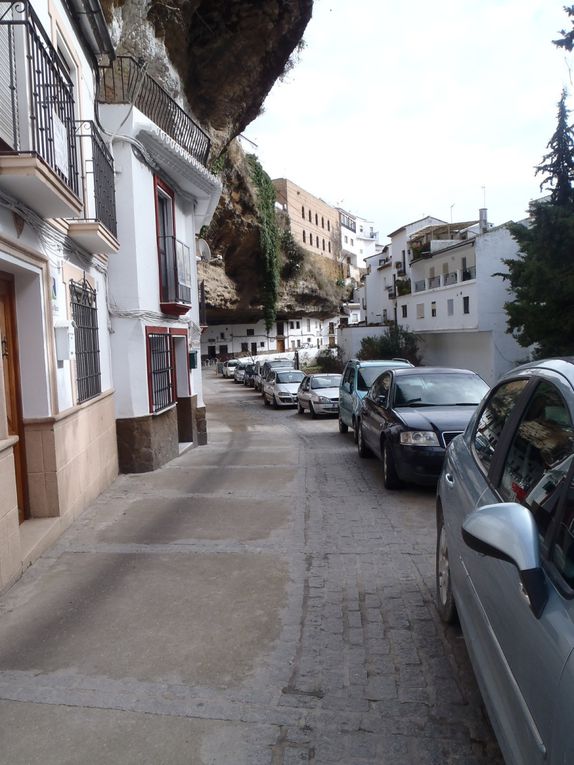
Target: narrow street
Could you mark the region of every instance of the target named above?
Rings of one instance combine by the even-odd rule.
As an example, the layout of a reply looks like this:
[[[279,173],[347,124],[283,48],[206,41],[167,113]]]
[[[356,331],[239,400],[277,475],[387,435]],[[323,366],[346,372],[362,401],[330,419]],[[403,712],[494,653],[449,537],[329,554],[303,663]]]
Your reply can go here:
[[[214,368],[204,371],[210,444],[190,451],[155,473],[122,476],[0,600],[0,762],[15,765],[87,765],[103,763],[166,765],[432,765],[501,765],[502,761],[485,715],[460,632],[442,628],[433,605],[435,525],[433,491],[417,489],[386,493],[378,460],[359,460],[351,433],[340,435],[336,419],[313,420],[291,409],[278,411],[264,406],[258,393],[215,376]]]

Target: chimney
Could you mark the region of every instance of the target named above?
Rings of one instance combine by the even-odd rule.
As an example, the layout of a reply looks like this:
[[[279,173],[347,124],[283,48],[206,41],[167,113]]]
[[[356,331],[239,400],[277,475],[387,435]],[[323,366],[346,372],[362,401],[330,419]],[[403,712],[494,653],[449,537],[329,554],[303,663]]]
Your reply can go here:
[[[487,213],[487,208],[479,208],[479,234],[483,234],[487,232],[488,228]]]

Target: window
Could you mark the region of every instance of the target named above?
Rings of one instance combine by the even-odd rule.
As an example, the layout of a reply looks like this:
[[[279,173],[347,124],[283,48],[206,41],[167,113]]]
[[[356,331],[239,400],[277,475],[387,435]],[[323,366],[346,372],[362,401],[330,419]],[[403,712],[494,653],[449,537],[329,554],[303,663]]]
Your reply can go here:
[[[302,217],[304,220],[305,216],[305,213],[304,206],[302,206],[301,211]]]
[[[348,236],[346,235],[345,234],[344,239],[345,244],[349,243],[348,242]]]
[[[330,227],[330,222],[331,221],[327,220],[327,229],[330,233],[331,228]]]
[[[261,341],[260,343],[260,347],[264,347],[265,345],[264,341]]]
[[[300,348],[301,346],[301,340],[299,339],[297,339],[297,347]]]
[[[76,378],[77,386],[77,402],[80,403],[101,394],[101,380],[96,291],[85,279],[81,282],[70,281],[69,286],[72,319],[75,323]]]
[[[306,233],[304,229],[302,232],[302,237],[303,243],[306,243]]]
[[[170,335],[165,328],[152,328],[146,327],[150,405],[151,413],[159,412],[174,403],[173,376],[172,347]]]
[[[322,239],[322,250],[325,251],[325,241],[326,240]]]
[[[300,321],[296,321],[296,328],[299,329],[300,329]]]
[[[490,396],[482,410],[472,440],[476,456],[487,473],[489,470],[496,447],[506,420],[510,417],[511,412],[527,384],[527,380],[519,380],[505,383],[498,387]]]
[[[402,318],[407,318],[407,306],[408,305],[404,304],[401,306]]]
[[[354,239],[351,238],[350,241],[351,246],[354,246]]]
[[[328,242],[328,252],[331,253],[331,244],[332,243]]]
[[[289,327],[290,329],[294,329],[294,322],[292,321],[289,322]]]
[[[416,318],[419,319],[423,319],[424,317],[424,304],[417,304],[416,307]]]
[[[308,318],[306,321],[307,321],[307,332],[310,332],[311,330],[311,319]]]
[[[248,352],[249,348],[248,342],[241,342],[241,352]]]
[[[220,339],[225,339],[225,334],[224,332],[220,332]]]
[[[431,317],[436,317],[437,315],[437,306],[436,301],[432,301],[431,304]]]
[[[310,209],[308,212],[308,218],[309,222],[312,222],[312,215]]]
[[[319,214],[315,213],[315,225],[319,226],[318,225],[318,215]]]
[[[160,300],[163,312],[180,314],[187,311],[191,303],[192,282],[191,275],[191,256],[189,247],[175,238],[174,192],[156,176],[155,180],[156,196],[156,219],[160,288]]]
[[[254,336],[254,329],[252,328],[247,328],[246,331],[246,336]]]
[[[469,296],[464,296],[463,299],[463,314],[469,314],[470,312],[469,300],[470,300]]]
[[[321,220],[321,227],[324,228],[325,228],[324,222],[324,218],[322,215]]]
[[[531,510],[542,539],[545,534],[556,510],[558,496],[557,487],[563,482],[572,461],[574,448],[574,432],[569,412],[559,392],[551,383],[541,382],[534,393],[517,428],[507,454],[498,490],[503,500],[522,503]],[[574,551],[569,539],[568,549]],[[574,572],[570,563],[571,573]]]
[[[453,316],[454,312],[454,300],[452,299],[448,299],[447,302],[447,315],[449,316]]]

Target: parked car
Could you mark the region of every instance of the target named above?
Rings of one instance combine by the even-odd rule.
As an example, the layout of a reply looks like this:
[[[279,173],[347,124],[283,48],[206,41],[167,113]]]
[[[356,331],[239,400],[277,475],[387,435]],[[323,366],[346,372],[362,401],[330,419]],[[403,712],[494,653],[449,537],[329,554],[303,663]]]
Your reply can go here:
[[[339,409],[339,387],[342,375],[338,374],[317,373],[305,376],[301,383],[297,392],[298,413],[303,414],[307,409],[314,419],[320,414],[337,414]]]
[[[362,400],[373,382],[380,374],[388,369],[398,367],[410,367],[414,366],[404,359],[374,360],[363,361],[356,359],[351,359],[344,368],[339,390],[339,432],[346,433],[349,428],[353,428],[355,441],[357,440],[356,420],[360,410]]]
[[[229,379],[233,376],[234,370],[238,363],[239,363],[237,359],[229,359],[223,363],[222,368],[222,376]]]
[[[256,373],[255,380],[255,389],[261,392],[263,391],[263,382],[271,369],[280,368],[294,368],[294,363],[290,359],[282,358],[276,358],[278,359],[267,360],[262,363]]]
[[[235,383],[243,383],[245,372],[248,362],[244,360],[239,360],[233,371],[233,378]]]
[[[405,367],[385,371],[375,380],[362,402],[357,427],[357,444],[360,457],[364,457],[372,452],[382,460],[384,485],[388,489],[397,489],[405,482],[427,485],[436,484],[442,469],[446,448],[453,438],[464,431],[473,413],[488,389],[487,384],[475,373],[469,370],[434,367]]]
[[[247,387],[254,387],[255,369],[255,363],[248,363],[245,368],[243,380],[243,384]]]
[[[450,623],[458,614],[470,656],[498,742],[507,763],[556,765],[574,762],[574,727],[572,723],[574,688],[574,359],[555,359],[531,363],[507,373],[491,391],[472,418],[466,430],[449,448],[438,487],[436,574],[438,610],[443,620]]]
[[[277,369],[271,369],[263,382],[263,396],[265,405],[273,404],[276,409],[282,406],[293,406],[297,404],[297,391],[301,382],[305,376],[303,372],[290,368],[279,368]]]

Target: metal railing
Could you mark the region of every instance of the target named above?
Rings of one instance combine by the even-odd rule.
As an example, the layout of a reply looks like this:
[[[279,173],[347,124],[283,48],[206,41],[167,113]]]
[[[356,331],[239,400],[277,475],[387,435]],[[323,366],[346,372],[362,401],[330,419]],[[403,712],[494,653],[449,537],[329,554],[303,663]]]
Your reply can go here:
[[[477,278],[476,277],[476,268],[477,267],[473,266],[471,267],[463,270],[462,273],[462,281],[466,281]]]
[[[424,291],[426,288],[426,282],[423,278],[423,280],[415,281],[414,288],[415,286],[415,293]]]
[[[194,121],[145,70],[145,66],[130,56],[119,56],[108,66],[100,68],[100,79],[97,96],[98,102],[109,104],[132,104],[144,114],[203,165],[207,166],[210,148],[210,141],[208,136]]]
[[[184,306],[191,306],[191,296],[192,292],[191,281],[191,256],[189,247],[172,236],[159,236],[158,241],[158,246],[160,269],[160,302],[164,304],[180,304]]]
[[[150,380],[151,408],[152,412],[159,412],[174,403],[174,392],[172,362],[172,350],[171,339],[169,333],[148,332],[147,336]]]
[[[74,107],[73,86],[64,62],[52,44],[30,4],[24,0],[0,0],[0,66],[9,85],[0,96],[3,100],[3,111],[12,116],[5,118],[2,140],[9,147],[0,150],[0,154],[34,154],[43,160],[59,177],[72,192],[79,196],[78,162],[74,126]]]
[[[440,276],[433,276],[435,277],[430,277],[428,283],[428,287],[429,289],[436,288],[441,286],[441,281]]]
[[[117,231],[114,172],[113,159],[100,134],[98,129],[93,121],[77,122],[77,131],[84,173],[83,177],[84,195],[84,215],[86,219],[92,219],[100,221],[116,237]]]
[[[449,285],[456,284],[458,280],[458,277],[456,272],[452,272],[445,274],[443,278],[443,286],[447,286]]]

